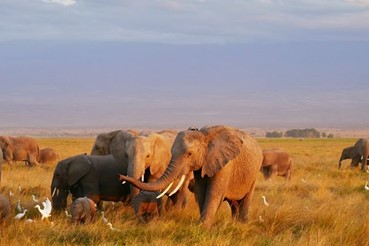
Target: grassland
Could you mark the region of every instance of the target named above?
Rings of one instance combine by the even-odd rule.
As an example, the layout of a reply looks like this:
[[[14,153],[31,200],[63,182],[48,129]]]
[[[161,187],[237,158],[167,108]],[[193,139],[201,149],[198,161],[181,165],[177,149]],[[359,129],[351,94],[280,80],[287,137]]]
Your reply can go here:
[[[364,191],[364,184],[369,178],[369,174],[349,169],[349,161],[344,161],[342,170],[338,170],[337,164],[342,148],[354,143],[356,139],[257,139],[263,148],[280,148],[290,152],[294,159],[294,167],[291,180],[287,183],[281,176],[270,181],[264,181],[261,172],[250,212],[250,221],[245,224],[232,221],[228,205],[224,202],[218,211],[213,228],[209,230],[203,229],[198,222],[199,214],[193,199],[185,210],[168,212],[162,217],[146,225],[141,225],[135,220],[132,208],[119,204],[105,203],[105,215],[117,230],[112,232],[97,216],[95,223],[77,226],[70,225],[64,214],[53,214],[49,222],[40,220],[40,216],[31,197],[32,193],[42,200],[50,196],[50,186],[54,165],[50,164],[44,166],[29,168],[20,163],[13,166],[3,164],[3,176],[0,192],[8,197],[10,190],[15,194],[10,197],[13,214],[18,199],[30,211],[26,217],[35,220],[29,224],[25,220],[17,221],[12,220],[1,226],[0,245],[162,245],[362,245],[369,245],[369,191]],[[93,142],[93,138],[38,138],[40,147],[51,147],[57,150],[62,158],[90,151]],[[265,206],[261,200],[262,195],[266,196],[269,206]]]

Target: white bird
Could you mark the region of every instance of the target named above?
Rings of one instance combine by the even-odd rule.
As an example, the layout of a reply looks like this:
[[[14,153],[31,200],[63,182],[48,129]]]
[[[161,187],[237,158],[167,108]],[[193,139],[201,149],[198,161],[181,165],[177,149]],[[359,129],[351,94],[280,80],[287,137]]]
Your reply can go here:
[[[260,214],[259,216],[259,222],[263,223],[264,221],[264,220]]]
[[[13,196],[14,195],[11,189],[9,192],[9,196]]]
[[[102,210],[101,215],[102,215],[101,218],[103,222],[103,223],[107,224],[108,222],[109,221],[105,218],[104,213]]]
[[[29,223],[31,223],[35,221],[31,219],[28,219],[24,222]]]
[[[106,223],[106,225],[108,225],[111,230],[114,231],[119,231],[119,229],[113,227],[111,223]]]
[[[21,186],[18,186],[19,193],[23,192],[22,191],[22,190]]]
[[[73,215],[69,214],[67,210],[65,210],[65,213],[68,218],[71,218],[72,216]]]
[[[20,219],[25,216],[25,215],[28,210],[26,208],[22,213],[18,213],[14,218],[15,219]]]
[[[18,200],[16,208],[17,212],[19,213],[23,212],[23,208],[21,207],[20,200]]]
[[[265,206],[269,206],[269,203],[266,201],[266,197],[264,196],[262,196],[263,202]]]
[[[39,205],[36,205],[35,208],[39,208],[38,209],[42,216],[42,220],[51,216],[50,214],[52,209],[52,206],[50,200],[47,198],[45,202],[42,202],[43,206],[43,209],[41,209]]]
[[[308,182],[303,178],[300,180],[304,183]]]
[[[364,188],[366,191],[369,191],[368,181],[366,181]]]
[[[32,198],[34,202],[39,202],[38,198],[37,200],[35,196],[36,195],[32,195]]]

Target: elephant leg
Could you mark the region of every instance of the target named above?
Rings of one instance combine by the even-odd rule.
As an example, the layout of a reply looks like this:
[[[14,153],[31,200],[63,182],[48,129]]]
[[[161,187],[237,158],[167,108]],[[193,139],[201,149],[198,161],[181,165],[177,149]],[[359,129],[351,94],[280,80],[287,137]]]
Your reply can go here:
[[[239,215],[239,205],[238,201],[227,200],[231,208],[232,216],[233,219],[238,219]]]
[[[289,168],[286,172],[284,176],[285,178],[285,180],[290,180],[291,176],[291,169]]]
[[[194,190],[195,198],[198,204],[200,213],[203,209],[203,208],[205,201],[206,192],[207,186],[207,178],[202,178],[201,175],[201,171],[195,171],[194,173],[195,181]]]
[[[278,166],[275,164],[271,166],[270,169],[270,174],[269,178],[271,179],[274,175],[274,177],[278,176]]]
[[[241,200],[240,207],[239,216],[238,220],[242,222],[246,222],[248,220],[248,216],[249,208],[251,201],[252,200],[255,188],[255,182],[256,184],[255,180],[250,190],[242,201]]]
[[[227,189],[229,181],[229,177],[228,173],[219,173],[214,176],[210,178],[207,185],[207,189],[205,195],[206,195],[204,203],[201,211],[201,220],[205,228],[210,228],[213,219],[221,203],[224,199]]]

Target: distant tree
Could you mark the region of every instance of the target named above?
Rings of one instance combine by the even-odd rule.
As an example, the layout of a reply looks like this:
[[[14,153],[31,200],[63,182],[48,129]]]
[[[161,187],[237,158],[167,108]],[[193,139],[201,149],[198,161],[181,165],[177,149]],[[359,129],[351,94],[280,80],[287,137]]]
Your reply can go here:
[[[326,138],[327,136],[328,135],[324,132],[321,134],[322,138]]]
[[[267,132],[266,135],[267,138],[281,138],[283,136],[283,132],[274,131],[272,132]]]
[[[309,128],[311,129],[293,129],[286,131],[285,135],[286,137],[299,138],[320,138],[320,132],[313,128]]]
[[[327,138],[334,138],[334,136],[331,132],[330,134],[328,134]]]

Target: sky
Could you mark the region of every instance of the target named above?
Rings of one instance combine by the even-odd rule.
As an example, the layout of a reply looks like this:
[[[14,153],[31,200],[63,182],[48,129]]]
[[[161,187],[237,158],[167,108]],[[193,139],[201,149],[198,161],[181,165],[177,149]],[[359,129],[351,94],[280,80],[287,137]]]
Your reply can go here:
[[[58,127],[183,128],[216,124],[224,124],[245,128],[369,128],[369,0],[303,0],[299,1],[283,0],[129,0],[0,0],[0,128],[49,128]]]

